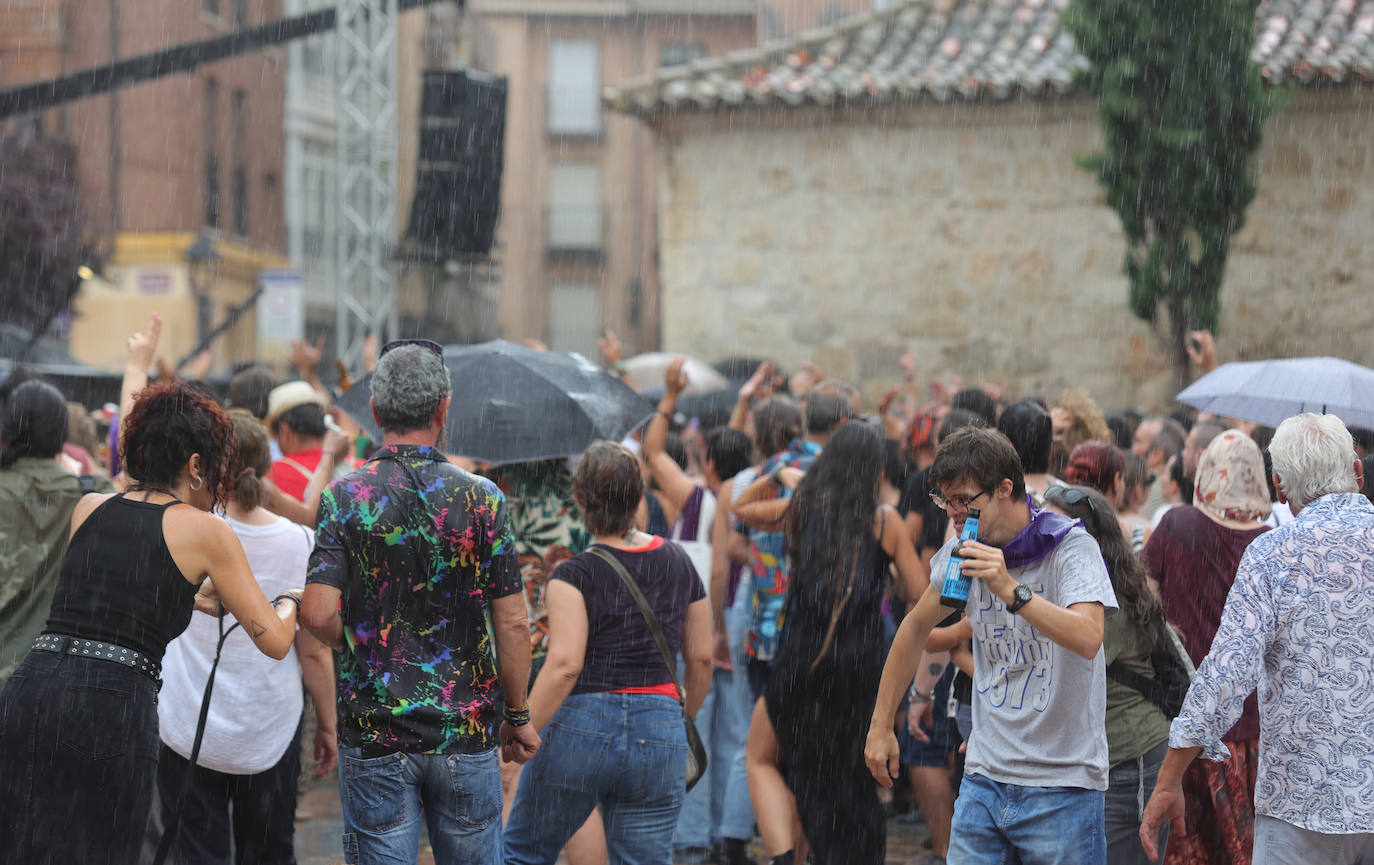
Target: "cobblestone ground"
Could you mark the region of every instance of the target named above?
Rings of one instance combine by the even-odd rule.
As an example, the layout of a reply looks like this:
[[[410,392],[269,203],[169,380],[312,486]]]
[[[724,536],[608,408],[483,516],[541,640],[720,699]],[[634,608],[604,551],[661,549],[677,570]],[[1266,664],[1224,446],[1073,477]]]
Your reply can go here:
[[[298,816],[309,818],[297,821],[295,843],[298,865],[336,865],[342,863],[341,842],[342,825],[336,777],[331,777],[312,786],[299,802]],[[888,846],[887,865],[924,865],[929,853],[925,846],[927,835],[924,824],[891,819],[888,823]],[[433,865],[433,856],[423,838],[417,865]],[[754,850],[754,860],[762,864],[767,861],[761,848]]]

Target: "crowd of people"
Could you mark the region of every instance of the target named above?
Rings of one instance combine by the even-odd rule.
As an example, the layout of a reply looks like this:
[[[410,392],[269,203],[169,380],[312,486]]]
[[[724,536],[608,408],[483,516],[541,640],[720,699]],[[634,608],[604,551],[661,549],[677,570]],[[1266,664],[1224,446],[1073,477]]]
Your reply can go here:
[[[889,820],[923,820],[929,831],[928,863],[1374,863],[1374,689],[1374,498],[1370,435],[1328,415],[1298,414],[1274,429],[1193,412],[1108,414],[1082,389],[1043,398],[935,382],[927,399],[911,365],[868,416],[859,390],[808,365],[790,377],[766,362],[742,385],[730,414],[686,416],[684,364],[669,364],[653,418],[619,442],[594,441],[579,456],[503,465],[478,464],[444,452],[453,388],[440,345],[412,338],[368,350],[373,440],[319,380],[320,348],[296,347],[297,378],[283,383],[261,366],[237,373],[224,400],[167,372],[151,385],[159,322],[131,338],[121,403],[91,413],[36,376],[13,374],[0,393],[0,751],[0,861],[32,863],[290,863],[301,779],[337,771],[346,863],[416,862],[422,822],[437,863],[751,863],[882,863]],[[1197,333],[1192,353],[1204,371],[1216,366],[1211,336]],[[624,374],[618,343],[602,344],[613,373]],[[959,577],[970,579],[966,602],[944,596]]]

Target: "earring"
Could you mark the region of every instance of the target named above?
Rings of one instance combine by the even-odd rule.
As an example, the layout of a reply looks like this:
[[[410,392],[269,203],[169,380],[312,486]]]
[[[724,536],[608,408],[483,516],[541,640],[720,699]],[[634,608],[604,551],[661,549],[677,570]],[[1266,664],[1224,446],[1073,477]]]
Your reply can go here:
[[[199,477],[196,477],[190,487],[191,491],[199,491],[203,487],[204,483],[203,478]]]

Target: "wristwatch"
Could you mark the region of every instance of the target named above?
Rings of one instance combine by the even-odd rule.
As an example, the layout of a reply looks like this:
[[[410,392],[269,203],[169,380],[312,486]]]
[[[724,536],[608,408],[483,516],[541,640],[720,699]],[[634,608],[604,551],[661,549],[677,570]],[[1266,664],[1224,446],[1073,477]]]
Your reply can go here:
[[[1014,614],[1027,604],[1035,596],[1030,587],[1024,584],[1018,584],[1013,592],[1013,603],[1008,606],[1008,612]]]

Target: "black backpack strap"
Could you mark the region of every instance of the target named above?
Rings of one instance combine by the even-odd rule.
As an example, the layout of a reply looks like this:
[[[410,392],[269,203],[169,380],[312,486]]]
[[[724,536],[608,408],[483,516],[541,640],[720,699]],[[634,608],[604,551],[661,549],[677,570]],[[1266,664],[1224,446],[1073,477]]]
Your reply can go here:
[[[1106,666],[1107,675],[1115,681],[1144,695],[1152,704],[1159,705],[1162,699],[1162,692],[1160,682],[1156,679],[1148,678],[1125,667],[1120,660]]]
[[[671,676],[681,701],[685,700],[685,693],[678,678],[672,652],[658,619],[631,574],[613,555],[604,549],[594,546],[587,551],[605,562],[615,571],[635,601],[649,628]]]
[[[168,817],[153,861],[154,865],[164,865],[180,833],[180,825],[186,801],[189,795],[208,720],[208,715],[215,677],[228,634],[241,626],[237,622],[225,631],[224,624],[225,611],[221,604],[218,620],[219,636],[214,659],[207,678],[188,765],[182,783],[182,787],[173,813]]]

